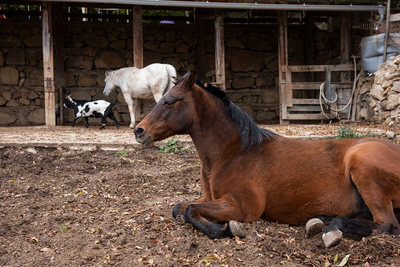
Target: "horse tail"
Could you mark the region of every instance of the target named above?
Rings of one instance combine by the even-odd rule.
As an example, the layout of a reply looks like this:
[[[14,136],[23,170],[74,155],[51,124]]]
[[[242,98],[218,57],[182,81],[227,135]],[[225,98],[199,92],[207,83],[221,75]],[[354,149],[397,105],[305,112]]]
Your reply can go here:
[[[172,65],[168,64],[166,64],[166,67],[168,74],[169,81],[166,92],[167,92],[174,86],[175,82],[176,78],[177,80],[177,75],[176,70]]]

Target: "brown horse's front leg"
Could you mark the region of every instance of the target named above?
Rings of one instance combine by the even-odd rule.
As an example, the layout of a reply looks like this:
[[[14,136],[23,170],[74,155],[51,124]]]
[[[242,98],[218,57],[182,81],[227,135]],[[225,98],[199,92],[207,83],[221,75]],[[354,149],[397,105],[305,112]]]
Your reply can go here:
[[[212,239],[217,238],[232,237],[236,235],[241,236],[245,235],[237,228],[237,223],[231,223],[233,220],[242,222],[246,220],[246,215],[239,204],[226,195],[217,200],[198,204],[190,204],[187,208],[184,215],[185,221],[191,224],[200,230],[210,238]],[[214,221],[222,223],[229,222],[226,227],[221,224],[209,222]]]
[[[186,210],[189,205],[194,204],[198,204],[206,202],[205,198],[203,197],[195,201],[184,202],[176,204],[173,209],[172,214],[174,218],[175,218],[180,215],[182,216],[184,215]]]

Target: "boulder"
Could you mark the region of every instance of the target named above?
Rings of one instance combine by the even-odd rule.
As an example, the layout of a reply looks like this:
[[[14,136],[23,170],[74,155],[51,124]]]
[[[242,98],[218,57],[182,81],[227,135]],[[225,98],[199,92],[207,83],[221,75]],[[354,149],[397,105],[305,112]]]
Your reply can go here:
[[[22,39],[25,39],[31,36],[32,34],[32,32],[31,31],[24,27],[24,28],[21,29],[18,34]]]
[[[30,48],[33,47],[41,47],[42,45],[42,35],[40,34],[36,34],[32,36],[25,39],[24,40],[25,45]]]
[[[127,44],[125,40],[117,40],[119,41],[115,41],[109,44],[110,48],[117,49],[125,49]]]
[[[103,53],[100,56],[95,59],[95,67],[98,69],[115,69],[123,67],[125,63],[125,60],[123,56],[122,57],[119,53],[107,51]]]
[[[27,117],[30,122],[37,124],[44,124],[45,122],[45,109],[43,108],[37,108],[30,112],[28,116]]]
[[[84,56],[89,56],[93,57],[96,56],[96,52],[94,48],[90,47],[85,47],[84,49],[83,47],[82,54]]]
[[[29,76],[26,80],[25,82],[25,86],[29,87],[32,86],[44,86],[44,77],[43,70],[41,69],[33,69]]]
[[[382,109],[389,111],[395,109],[400,103],[400,96],[397,94],[391,94],[393,95],[389,95],[387,99],[381,102],[381,105]]]
[[[25,49],[10,49],[8,53],[6,55],[6,64],[9,65],[25,65]]]
[[[85,74],[83,74],[79,77],[78,82],[78,86],[83,87],[94,87],[96,85],[96,81],[92,76]]]
[[[91,33],[85,33],[85,42],[88,46],[96,48],[108,48],[109,43],[109,39],[105,36],[99,36],[95,34]]]
[[[0,69],[0,84],[5,85],[18,85],[19,81],[19,73],[17,69],[13,67],[3,67],[1,68]]]
[[[371,89],[370,94],[375,98],[379,100],[383,100],[384,99],[383,92],[384,94],[384,90],[381,85],[375,84],[374,84]]]
[[[229,48],[234,48],[245,49],[245,47],[243,43],[238,39],[236,38],[231,38],[233,39],[228,39],[226,42],[226,47]]]
[[[7,112],[1,112],[0,110],[0,125],[6,125],[14,123],[18,118],[15,114]]]
[[[72,87],[77,85],[75,78],[75,76],[73,74],[69,73],[65,73],[64,76],[65,82],[65,86],[68,87]]]
[[[0,106],[2,106],[7,103],[7,100],[2,96],[0,96]]]
[[[27,57],[29,66],[38,66],[40,62],[41,61],[43,56],[43,52],[41,48],[29,48],[31,49],[26,49]]]
[[[255,52],[244,50],[233,48],[231,48],[227,50],[226,54],[226,58],[230,63],[233,71],[238,72],[244,72],[253,71],[255,70],[257,65],[263,65],[263,54],[260,52]]]
[[[0,45],[4,47],[11,47],[15,48],[16,47],[20,47],[22,43],[22,39],[20,37],[9,34],[4,34],[0,35]],[[0,28],[2,28],[1,26]]]
[[[259,122],[268,121],[270,121],[276,118],[276,116],[275,112],[269,111],[262,111],[262,110],[257,112],[256,120]]]
[[[82,56],[69,56],[66,62],[66,66],[67,68],[84,69],[88,70],[92,69],[93,63],[93,59],[92,57]]]
[[[248,77],[237,77],[239,78],[234,78],[232,84],[233,88],[252,88],[254,84],[254,78]]]

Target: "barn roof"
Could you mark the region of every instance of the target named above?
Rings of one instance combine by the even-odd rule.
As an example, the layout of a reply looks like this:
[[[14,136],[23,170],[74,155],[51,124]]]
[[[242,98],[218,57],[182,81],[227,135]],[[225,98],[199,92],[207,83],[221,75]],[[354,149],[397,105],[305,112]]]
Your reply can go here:
[[[281,10],[304,11],[375,11],[384,12],[386,6],[379,5],[377,1],[364,1],[360,2],[356,0],[351,2],[343,1],[328,2],[326,1],[303,1],[300,3],[297,1],[259,1],[255,0],[251,1],[233,1],[229,2],[225,1],[190,1],[184,0],[180,1],[174,0],[43,0],[47,2],[54,2],[98,4],[112,4],[135,5],[149,6],[172,7],[204,8],[240,9],[267,10]]]

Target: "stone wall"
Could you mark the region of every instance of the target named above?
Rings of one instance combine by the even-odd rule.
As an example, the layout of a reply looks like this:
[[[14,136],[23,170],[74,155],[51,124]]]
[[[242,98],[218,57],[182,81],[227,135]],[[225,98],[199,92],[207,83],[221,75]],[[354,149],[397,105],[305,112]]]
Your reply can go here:
[[[378,66],[377,70],[372,77],[365,77],[361,79],[358,84],[359,90],[357,110],[357,119],[380,124],[385,123],[391,126],[400,122],[400,55],[392,57],[386,62]]]
[[[89,100],[103,99],[121,104],[116,106],[116,116],[119,121],[129,122],[129,114],[122,95],[119,89],[107,97],[103,95],[105,71],[133,65],[132,58],[132,25],[124,23],[90,22],[66,22],[64,27],[65,45],[65,93],[71,93],[73,98]],[[225,30],[226,62],[226,87],[229,97],[259,123],[279,121],[278,57],[277,32],[275,27],[226,25]],[[0,20],[0,125],[29,125],[44,124],[43,70],[40,21],[31,20],[27,21]],[[144,24],[144,66],[156,62],[172,64],[177,70],[179,76],[188,71],[196,69],[196,50],[194,25],[163,25]],[[316,39],[316,64],[335,64],[339,63],[338,36],[317,30]],[[289,65],[305,65],[304,49],[305,32],[300,28],[289,29]],[[206,71],[211,74],[214,69],[214,40],[213,23],[205,24],[205,55]],[[142,117],[154,106],[155,101],[145,100],[141,104]],[[67,121],[72,121],[73,112],[67,111]],[[206,80],[213,81],[212,75]],[[99,123],[98,119],[92,121]]]

